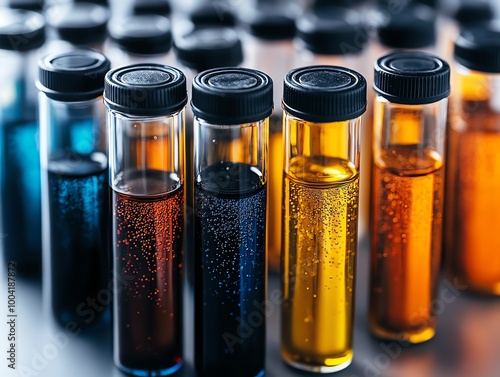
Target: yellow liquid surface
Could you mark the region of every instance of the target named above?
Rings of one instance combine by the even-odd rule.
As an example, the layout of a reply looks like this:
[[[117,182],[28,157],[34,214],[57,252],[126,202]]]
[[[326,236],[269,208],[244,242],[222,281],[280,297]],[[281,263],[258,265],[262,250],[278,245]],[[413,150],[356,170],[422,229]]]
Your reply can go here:
[[[479,123],[484,130],[468,128],[460,131],[451,126],[449,136],[449,165],[447,193],[447,228],[446,245],[448,273],[450,279],[469,289],[488,294],[500,295],[500,238],[497,233],[500,228],[500,130],[485,130],[488,122],[484,119]],[[500,127],[500,116],[496,116],[496,127]],[[493,119],[489,118],[490,124]]]
[[[352,357],[352,340],[354,305],[354,286],[357,242],[359,174],[352,164],[344,160],[333,158],[321,159],[321,163],[327,167],[322,169],[317,158],[295,158],[291,162],[289,175],[285,175],[284,184],[284,202],[283,276],[282,274],[285,300],[282,309],[282,355],[289,363],[316,368],[332,368],[348,363]]]
[[[371,235],[372,239],[370,301],[370,325],[373,333],[382,338],[404,340],[417,343],[430,339],[435,333],[436,318],[432,308],[432,301],[435,297],[437,287],[441,248],[443,185],[442,162],[435,154],[424,151],[417,151],[410,145],[384,150],[382,157],[375,161],[373,175]]]

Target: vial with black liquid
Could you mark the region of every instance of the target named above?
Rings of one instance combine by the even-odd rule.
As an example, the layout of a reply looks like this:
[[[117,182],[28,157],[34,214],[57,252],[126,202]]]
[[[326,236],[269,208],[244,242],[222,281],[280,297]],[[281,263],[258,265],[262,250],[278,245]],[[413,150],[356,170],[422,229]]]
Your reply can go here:
[[[255,306],[264,303],[266,298],[266,211],[267,187],[267,152],[269,119],[273,106],[272,79],[259,71],[240,68],[223,68],[205,71],[194,77],[192,107],[194,115],[195,242],[195,359],[197,372],[203,376],[228,376],[254,377],[263,375],[265,366],[265,317]],[[243,334],[241,328],[251,329]]]

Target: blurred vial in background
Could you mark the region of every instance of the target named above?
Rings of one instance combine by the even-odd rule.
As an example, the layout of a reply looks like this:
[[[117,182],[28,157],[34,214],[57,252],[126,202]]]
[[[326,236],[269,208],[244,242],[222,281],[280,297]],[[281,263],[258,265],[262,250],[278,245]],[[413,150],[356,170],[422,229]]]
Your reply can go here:
[[[380,6],[377,10],[379,18],[379,23],[377,26],[377,43],[373,44],[372,61],[394,50],[417,50],[432,53],[436,53],[436,12],[430,7],[420,4],[416,4],[410,3],[408,6],[397,8],[389,6],[386,8]]]
[[[70,50],[76,48],[91,48],[101,52],[103,51],[103,45],[107,35],[107,25],[110,15],[109,9],[100,5],[88,3],[69,3],[49,7],[46,11],[46,15],[48,23],[51,28],[52,36],[47,48],[48,52],[61,52]]]
[[[238,34],[234,29],[228,27],[206,26],[202,26],[196,28],[190,32],[176,39],[175,44],[175,50],[178,62],[187,68],[186,73],[188,76],[188,88],[195,74],[208,69],[224,66],[230,67],[239,65],[243,59],[242,43]]]
[[[191,92],[193,79],[196,74],[209,69],[223,67],[234,67],[240,65],[243,60],[243,53],[242,44],[237,32],[233,29],[227,27],[209,26],[201,26],[176,39],[175,50],[179,64],[186,76],[188,87],[188,98],[191,98]],[[185,259],[187,282],[190,288],[194,287],[193,275],[194,245],[194,238],[190,235],[194,234],[194,212],[190,209],[194,208],[193,197],[194,178],[193,165],[193,115],[190,105],[186,109],[186,146],[185,150],[186,156],[186,204],[187,208],[186,219]]]
[[[295,16],[298,13],[294,7],[269,2],[259,2],[258,9],[252,11],[240,19],[246,31],[244,38],[245,60],[243,66],[266,72],[274,81],[274,101],[275,107],[270,119],[269,160],[268,224],[267,251],[269,267],[273,272],[279,272],[281,247],[281,206],[283,169],[282,162],[282,109],[281,105],[283,93],[283,79],[286,73],[294,67],[294,45],[293,41],[296,33]]]
[[[38,12],[42,12],[45,4],[45,0],[8,0],[6,5],[10,8],[15,9],[20,9],[34,11]]]
[[[16,261],[18,274],[38,274],[41,270],[41,197],[39,143],[39,130],[37,122],[37,93],[35,82],[40,47],[44,44],[46,36],[46,26],[44,17],[38,13],[22,10],[0,9],[0,60],[2,67],[0,72],[0,246],[5,262]]]
[[[235,13],[236,9],[232,6],[230,1],[225,1],[222,0],[218,1],[199,1],[197,5],[188,12],[188,19],[196,26],[207,25],[228,26],[232,27],[236,25],[236,18]]]
[[[104,6],[107,7],[110,5],[108,0],[74,0],[74,3],[91,3]]]
[[[438,38],[439,53],[442,57],[450,62],[453,62],[453,44],[455,39],[458,35],[460,29],[472,25],[485,23],[494,19],[495,15],[493,3],[487,0],[461,0],[459,1],[447,1],[443,2],[442,16],[439,21],[440,23]]]
[[[133,15],[111,20],[109,26],[109,39],[105,45],[105,53],[111,61],[113,67],[142,63],[154,63],[171,65],[174,61],[173,54],[170,54],[172,46],[172,36],[171,23],[167,17],[156,15]]]
[[[500,295],[500,239],[496,231],[500,226],[500,135],[500,24],[488,23],[464,28],[455,40],[453,89],[448,127],[447,171],[445,233],[446,266],[448,278],[458,286],[466,286],[468,290],[488,295]]]
[[[169,1],[165,0],[134,0],[132,7],[132,13],[138,15],[159,15],[167,17],[171,14],[172,10]]]
[[[357,71],[366,77],[370,77],[371,62],[367,64],[370,39],[370,33],[360,13],[352,9],[329,6],[325,7],[316,7],[313,12],[305,15],[297,21],[297,36],[296,40],[297,52],[294,66],[319,65],[329,65],[346,67]],[[367,234],[369,215],[369,200],[370,178],[371,122],[372,106],[368,105],[367,114],[363,116],[365,121],[361,130],[361,157],[360,197],[359,228],[358,235],[361,239]]]
[[[297,30],[295,66],[314,65],[331,65],[342,66],[356,70],[363,74],[371,68],[366,63],[366,53],[368,45],[370,39],[361,15],[356,11],[347,8],[337,7],[325,7],[319,11],[307,13],[297,20]]]

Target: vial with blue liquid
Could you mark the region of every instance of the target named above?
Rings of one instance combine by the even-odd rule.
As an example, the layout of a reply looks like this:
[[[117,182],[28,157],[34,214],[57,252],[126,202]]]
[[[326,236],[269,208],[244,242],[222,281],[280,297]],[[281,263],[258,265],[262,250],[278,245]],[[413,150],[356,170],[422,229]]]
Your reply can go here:
[[[104,310],[104,305],[99,306],[100,310],[89,311],[89,299],[102,299],[100,291],[108,288],[108,246],[107,242],[109,194],[108,183],[107,141],[105,127],[105,110],[102,98],[105,75],[111,65],[103,55],[92,50],[76,50],[71,52],[50,55],[40,60],[39,65],[41,157],[43,206],[42,211],[44,225],[43,238],[49,285],[51,307],[55,318],[62,326],[72,321],[82,326],[91,325]]]
[[[265,74],[255,70],[239,68],[217,68],[199,73],[193,81],[192,107],[194,115],[194,148],[195,276],[195,361],[198,374],[205,377],[254,377],[264,375],[266,320],[258,308],[266,299],[266,214],[269,117],[273,109],[272,79]]]
[[[37,93],[35,84],[36,64],[39,48],[45,43],[45,20],[43,16],[31,11],[7,9],[0,9],[0,60],[2,67],[0,72],[0,248],[3,252],[4,263],[16,262],[18,274],[35,275],[41,273],[41,214],[40,169],[37,117]]]

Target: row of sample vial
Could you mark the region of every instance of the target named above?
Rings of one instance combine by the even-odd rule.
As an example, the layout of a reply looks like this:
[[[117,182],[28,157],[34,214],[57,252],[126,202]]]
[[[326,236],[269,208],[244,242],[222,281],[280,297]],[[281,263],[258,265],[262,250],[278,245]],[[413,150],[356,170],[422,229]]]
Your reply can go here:
[[[186,16],[192,26],[185,29],[175,20],[170,21],[164,16],[170,14],[170,6],[164,1],[136,1],[131,6],[130,14],[110,20],[110,10],[102,6],[78,2],[57,5],[45,8],[36,1],[30,9],[45,10],[50,28],[46,29],[42,16],[20,11],[1,9],[3,39],[8,40],[2,47],[2,57],[7,62],[4,81],[13,83],[4,86],[7,106],[20,107],[12,103],[24,103],[23,117],[34,119],[36,99],[30,86],[34,80],[36,60],[47,51],[56,52],[71,50],[76,47],[90,47],[102,52],[110,58],[113,67],[143,62],[155,62],[179,67],[185,72],[189,84],[196,73],[215,67],[242,65],[267,72],[276,82],[274,103],[279,103],[282,90],[282,78],[286,72],[297,66],[324,64],[346,66],[361,73],[372,81],[370,65],[365,64],[395,48],[427,50],[448,59],[456,26],[491,20],[495,13],[486,3],[475,4],[465,3],[453,11],[453,20],[441,21],[442,33],[441,41],[437,41],[435,12],[421,4],[411,4],[398,10],[397,18],[389,8],[380,6],[373,16],[377,23],[376,43],[369,45],[372,34],[360,12],[355,9],[326,6],[318,1],[312,11],[296,19],[282,7],[263,6],[249,13],[242,22],[247,33],[235,32],[236,16],[225,7],[223,19],[213,6],[200,6]],[[27,255],[20,272],[39,271],[41,252],[41,225],[39,188],[34,187],[22,195],[26,200],[18,200],[20,208],[16,225],[3,234],[22,235],[23,243],[20,247]],[[268,245],[270,270],[279,272],[281,222],[279,218],[282,188],[280,169],[271,169],[269,181],[269,202],[273,209],[270,213]],[[365,152],[361,158],[362,168],[359,235],[366,236],[368,228],[370,192],[371,155]],[[270,121],[270,162],[279,166],[281,159],[282,132],[281,109],[278,105]],[[363,149],[371,148],[372,136],[373,100],[370,96],[367,111],[368,123],[361,135]],[[34,155],[25,164],[26,178],[37,174],[38,157]],[[28,28],[35,37],[30,40],[15,38],[15,28],[21,25]],[[31,128],[21,145],[36,143],[36,128]],[[192,128],[187,128],[187,140],[192,140]],[[177,25],[181,31],[173,39]],[[36,148],[26,146],[26,150],[35,152]],[[187,168],[192,166],[188,152]],[[189,142],[186,149],[190,152],[193,144]],[[10,6],[22,6],[12,0]],[[188,109],[187,118],[192,120],[192,114]],[[170,52],[174,44],[175,56]],[[17,189],[16,196],[24,192]],[[29,2],[22,2],[25,8]]]
[[[184,149],[185,109],[187,101],[186,78],[180,70],[164,65],[133,65],[110,70],[109,61],[97,52],[83,50],[44,57],[39,71],[43,210],[53,312],[61,323],[86,320],[78,312],[78,305],[101,288],[107,234],[111,238],[114,281],[113,322],[115,364],[122,370],[135,375],[172,373],[182,366],[182,301],[183,241],[185,205]],[[357,71],[328,65],[293,69],[285,76],[283,98],[284,120],[282,242],[282,357],[291,366],[309,371],[330,372],[348,367],[354,354],[352,344],[359,189],[361,116],[366,110],[366,81]],[[269,119],[273,109],[272,79],[264,73],[241,68],[207,70],[196,76],[192,86],[194,186],[195,363],[200,375],[260,375],[264,374],[265,321],[255,317],[255,303],[265,303],[266,271],[265,248],[268,165]],[[450,70],[447,62],[427,53],[399,52],[377,59],[374,74],[375,101],[372,194],[372,260],[369,319],[371,331],[380,338],[419,343],[434,336],[436,319],[432,303],[436,296],[442,228],[447,98],[450,92]],[[456,45],[457,61],[488,73],[498,63],[498,33],[479,28],[461,36]],[[497,50],[471,43],[487,36],[497,44]],[[105,219],[108,208],[112,209],[111,228],[108,233]],[[108,112],[103,123],[102,91]],[[474,116],[489,108],[475,108]],[[77,273],[82,264],[86,269],[80,277]],[[470,119],[462,116],[459,128]],[[475,258],[475,250],[469,251],[468,258]],[[109,204],[107,179],[109,165]]]
[[[328,340],[348,344],[352,338],[352,304],[356,233],[357,177],[359,173],[359,112],[364,110],[358,92],[331,90],[337,94],[330,104],[321,92],[349,86],[349,71],[326,67],[288,75],[284,92],[285,124],[284,211],[283,252],[283,275],[285,298],[283,320],[283,355],[290,364],[306,369],[329,371],[345,367],[352,356],[352,344],[344,356],[324,351],[341,348]],[[372,200],[372,250],[373,260],[370,319],[373,332],[382,338],[421,342],[433,336],[436,318],[431,303],[435,293],[443,211],[444,122],[447,68],[441,60],[410,56],[378,60],[374,81],[379,95],[375,103]],[[166,67],[146,71],[119,69],[106,92],[111,124],[119,131],[109,132],[109,165],[111,173],[114,248],[141,252],[119,253],[125,278],[116,282],[130,281],[122,300],[136,310],[144,298],[156,305],[176,296],[161,311],[171,319],[161,344],[179,331],[181,318],[174,309],[182,296],[177,293],[182,260],[174,251],[182,241],[183,222],[172,221],[184,212],[184,151],[182,109],[187,101],[180,71]],[[245,321],[245,303],[266,283],[255,274],[262,267],[263,239],[247,238],[265,232],[267,169],[265,165],[266,122],[272,107],[268,84],[247,100],[243,90],[269,77],[250,71],[235,70],[196,80],[192,96],[195,116],[193,158],[195,242],[205,247],[196,250],[197,266],[203,266],[198,301],[209,307],[210,296],[215,297],[214,312],[222,317],[233,293],[238,299],[231,312],[240,328]],[[97,187],[108,187],[107,137],[100,106],[105,74],[110,64],[98,53],[68,54],[43,59],[39,81],[48,98],[41,97],[42,183],[49,196],[43,206],[59,221],[48,222],[51,249],[62,259],[50,258],[53,309],[61,312],[60,322],[68,322],[86,295],[77,300],[55,297],[66,288],[68,296],[77,269],[85,267],[81,285],[94,288],[102,267],[106,274],[106,222],[101,208],[109,208],[107,193],[99,196]],[[493,241],[479,221],[498,222],[492,202],[495,182],[472,179],[469,174],[484,165],[490,169],[498,159],[494,146],[498,105],[496,75],[498,71],[498,32],[477,28],[466,30],[455,43],[457,96],[451,107],[448,133],[449,177],[446,222],[452,225],[448,245],[451,276],[462,278],[471,289],[498,295],[498,274]],[[126,334],[139,334],[156,325],[152,318],[165,325],[160,313],[144,321],[132,319],[152,308],[146,304],[142,310],[115,312],[115,322],[125,317],[125,330],[114,335],[125,343],[122,369],[137,373],[153,370],[173,371],[178,363],[164,367],[147,358],[156,352],[157,331],[138,346]],[[218,331],[208,309],[209,322],[202,313],[195,322],[221,333],[224,355],[237,353],[238,346],[249,345],[226,318]],[[2,122],[20,127],[5,128],[6,149],[23,146],[10,138],[34,125],[21,119],[31,110],[21,107],[2,110]],[[210,375],[210,360],[219,354],[210,334],[199,359],[201,374]],[[2,189],[16,196],[23,186],[11,185],[25,170],[21,167],[2,183]],[[1,223],[8,225],[19,211],[7,199],[1,208],[11,208]],[[323,324],[336,323],[346,338],[328,335]],[[345,277],[345,288],[323,284],[330,278]],[[328,318],[339,307],[331,306],[339,297],[346,314]],[[238,367],[244,365],[252,348],[235,357]],[[214,97],[241,92],[230,104]],[[394,74],[399,70],[419,73],[412,79]],[[324,288],[338,293],[320,303]],[[242,115],[256,110],[259,119],[250,120]],[[302,93],[320,87],[310,100]],[[486,245],[472,254],[471,243]],[[9,104],[9,91],[4,91],[1,102]],[[311,361],[326,355],[323,366]],[[150,346],[145,357],[134,353]],[[460,170],[463,164],[477,165],[474,169]],[[251,199],[260,192],[259,207]],[[351,207],[342,214],[343,199]],[[166,97],[173,101],[170,107],[161,102]],[[344,120],[348,104],[355,107]],[[97,231],[87,240],[81,233]],[[328,265],[332,274],[319,273]],[[332,187],[338,191],[331,196],[326,193]],[[334,214],[349,224],[328,217]],[[329,126],[345,122],[338,130]],[[90,255],[96,258],[92,264],[85,258]],[[346,147],[337,145],[347,137]],[[248,291],[249,299],[239,296]]]

